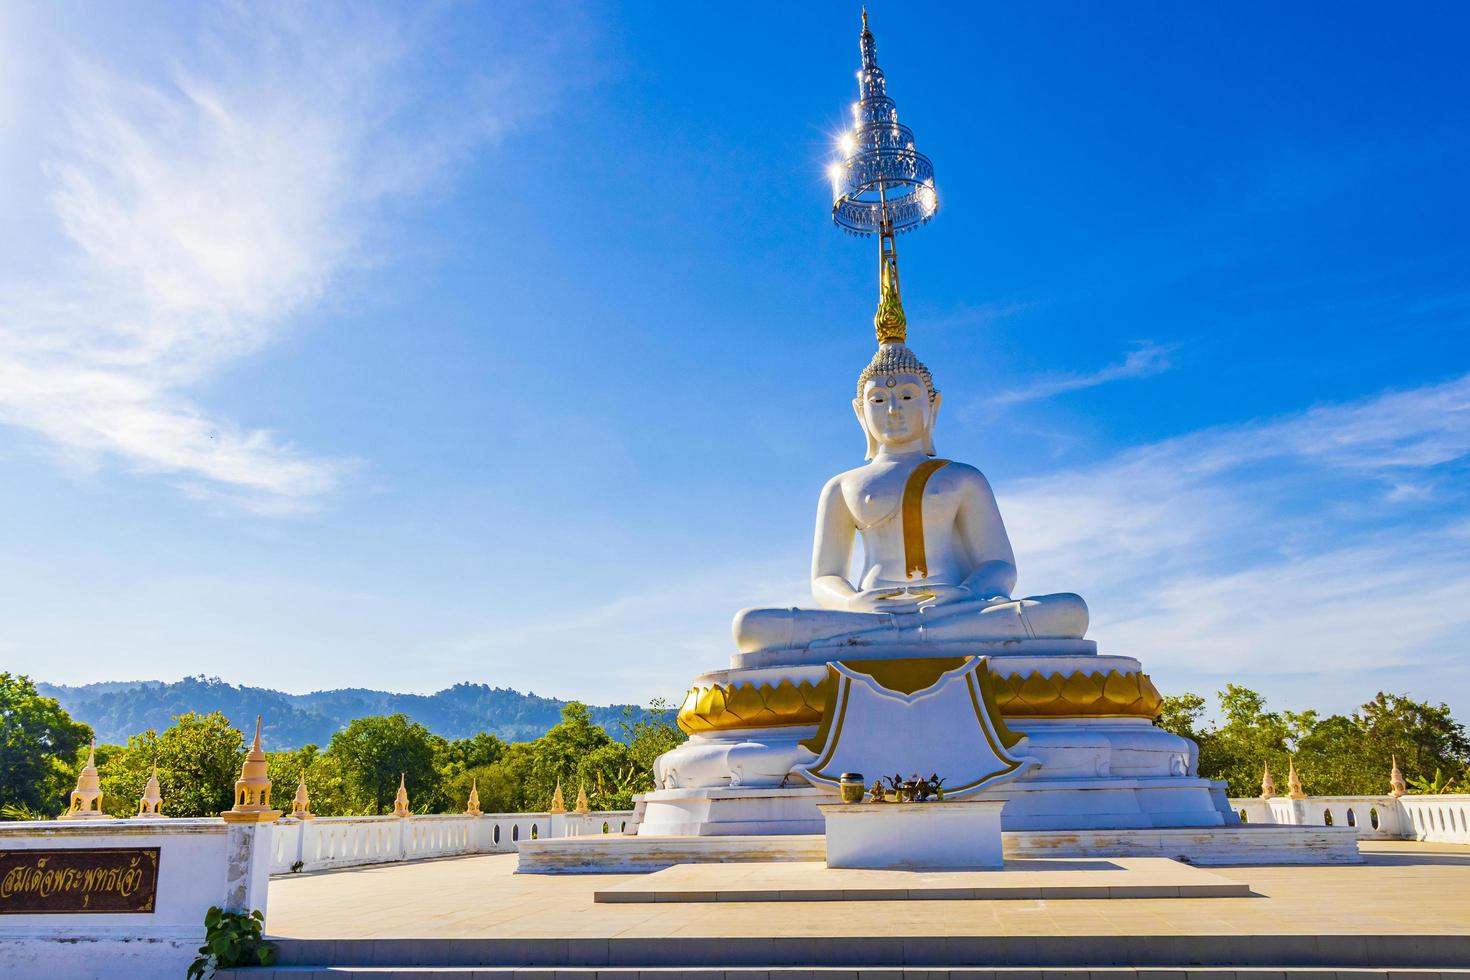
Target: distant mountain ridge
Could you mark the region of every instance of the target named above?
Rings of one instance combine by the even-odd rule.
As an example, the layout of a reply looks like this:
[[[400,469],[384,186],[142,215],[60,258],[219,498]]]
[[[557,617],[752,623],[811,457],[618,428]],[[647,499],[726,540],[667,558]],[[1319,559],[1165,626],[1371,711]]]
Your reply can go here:
[[[481,684],[460,683],[431,695],[406,694],[358,688],[348,688],[297,694],[230,684],[218,678],[199,675],[172,682],[152,680],[98,683],[76,686],[36,683],[40,693],[54,698],[76,719],[92,726],[99,742],[123,744],[127,738],[150,728],[160,731],[172,725],[172,717],[190,711],[222,711],[236,727],[247,730],[257,713],[263,716],[263,739],[270,750],[294,748],[311,743],[325,748],[332,734],[357,717],[402,713],[444,738],[466,738],[484,730],[507,741],[534,740],[559,721],[564,701]],[[590,706],[591,719],[618,739],[626,705]],[[636,719],[646,717],[645,709],[633,706]]]

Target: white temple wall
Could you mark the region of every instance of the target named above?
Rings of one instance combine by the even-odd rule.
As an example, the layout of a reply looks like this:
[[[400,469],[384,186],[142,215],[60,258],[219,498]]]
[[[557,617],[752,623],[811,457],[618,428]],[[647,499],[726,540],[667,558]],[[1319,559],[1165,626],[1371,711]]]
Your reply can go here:
[[[144,979],[182,977],[204,939],[204,914],[210,906],[265,911],[268,884],[271,824],[228,824],[217,818],[158,820],[111,819],[80,821],[39,821],[0,823],[0,849],[9,852],[43,849],[112,848],[159,848],[156,898],[153,911],[141,913],[24,913],[0,916],[0,977],[124,977]]]

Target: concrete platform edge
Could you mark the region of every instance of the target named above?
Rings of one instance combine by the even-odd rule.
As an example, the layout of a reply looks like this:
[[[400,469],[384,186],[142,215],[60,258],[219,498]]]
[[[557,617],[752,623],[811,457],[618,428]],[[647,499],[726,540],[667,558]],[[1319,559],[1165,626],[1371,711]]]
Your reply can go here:
[[[1318,936],[1314,935],[1166,936],[1084,936],[850,937],[699,937],[564,939],[449,939],[279,940],[280,965],[332,968],[445,966],[528,967],[698,968],[717,963],[723,968],[806,967],[1066,967],[1084,963],[1091,967],[1309,967],[1338,969],[1463,968],[1470,962],[1470,935]]]

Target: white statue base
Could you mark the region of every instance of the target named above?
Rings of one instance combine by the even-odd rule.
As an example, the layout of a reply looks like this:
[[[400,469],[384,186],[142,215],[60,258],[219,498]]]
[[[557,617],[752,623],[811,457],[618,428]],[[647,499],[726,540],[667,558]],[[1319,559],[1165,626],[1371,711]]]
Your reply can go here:
[[[792,786],[763,788],[713,787],[663,790],[635,797],[635,819],[638,836],[725,836],[822,834],[825,826],[817,804],[835,801],[836,796],[824,787],[814,787],[799,779]]]
[[[826,863],[829,868],[904,870],[960,870],[997,869],[1003,866],[1001,816],[1005,798],[944,802],[898,803],[820,804],[826,827]]]
[[[1038,763],[1003,786],[1005,831],[1044,831],[1219,827],[1238,823],[1221,784],[1197,776],[1197,750],[1192,742],[1153,726],[1147,706],[1127,702],[1140,685],[1141,665],[1132,658],[1096,654],[1092,641],[1034,640],[982,645],[994,685],[1010,697],[999,705],[1010,731],[1026,737],[1011,750]],[[687,742],[658,759],[655,772],[661,788],[641,797],[640,836],[820,833],[819,802],[836,800],[836,786],[811,784],[801,773],[818,760],[813,747],[823,710],[803,711],[829,675],[826,664],[734,668],[699,676],[679,716],[695,730]],[[934,644],[912,649],[860,650],[846,662],[946,656],[959,652],[948,645]],[[749,727],[699,731],[728,723],[733,713],[754,723]],[[925,768],[922,752],[916,765],[951,778],[938,761]],[[862,770],[868,782],[886,772]],[[770,724],[790,720],[810,720],[810,724]],[[956,717],[956,732],[968,720]]]

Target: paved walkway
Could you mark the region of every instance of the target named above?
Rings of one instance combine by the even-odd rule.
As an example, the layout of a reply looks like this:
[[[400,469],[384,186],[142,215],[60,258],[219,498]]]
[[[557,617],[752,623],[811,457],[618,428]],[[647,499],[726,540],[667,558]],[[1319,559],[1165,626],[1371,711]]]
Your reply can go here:
[[[1352,866],[1211,868],[1210,873],[1248,884],[1255,895],[1246,898],[809,902],[793,905],[753,902],[626,904],[595,904],[594,891],[645,878],[637,875],[515,875],[516,855],[487,855],[353,869],[272,879],[266,932],[277,937],[307,939],[476,938],[532,939],[717,937],[1096,936],[1237,936],[1300,935],[1380,937],[1470,935],[1470,846],[1405,842],[1364,842],[1365,864]],[[726,866],[709,865],[708,874],[716,883]]]

